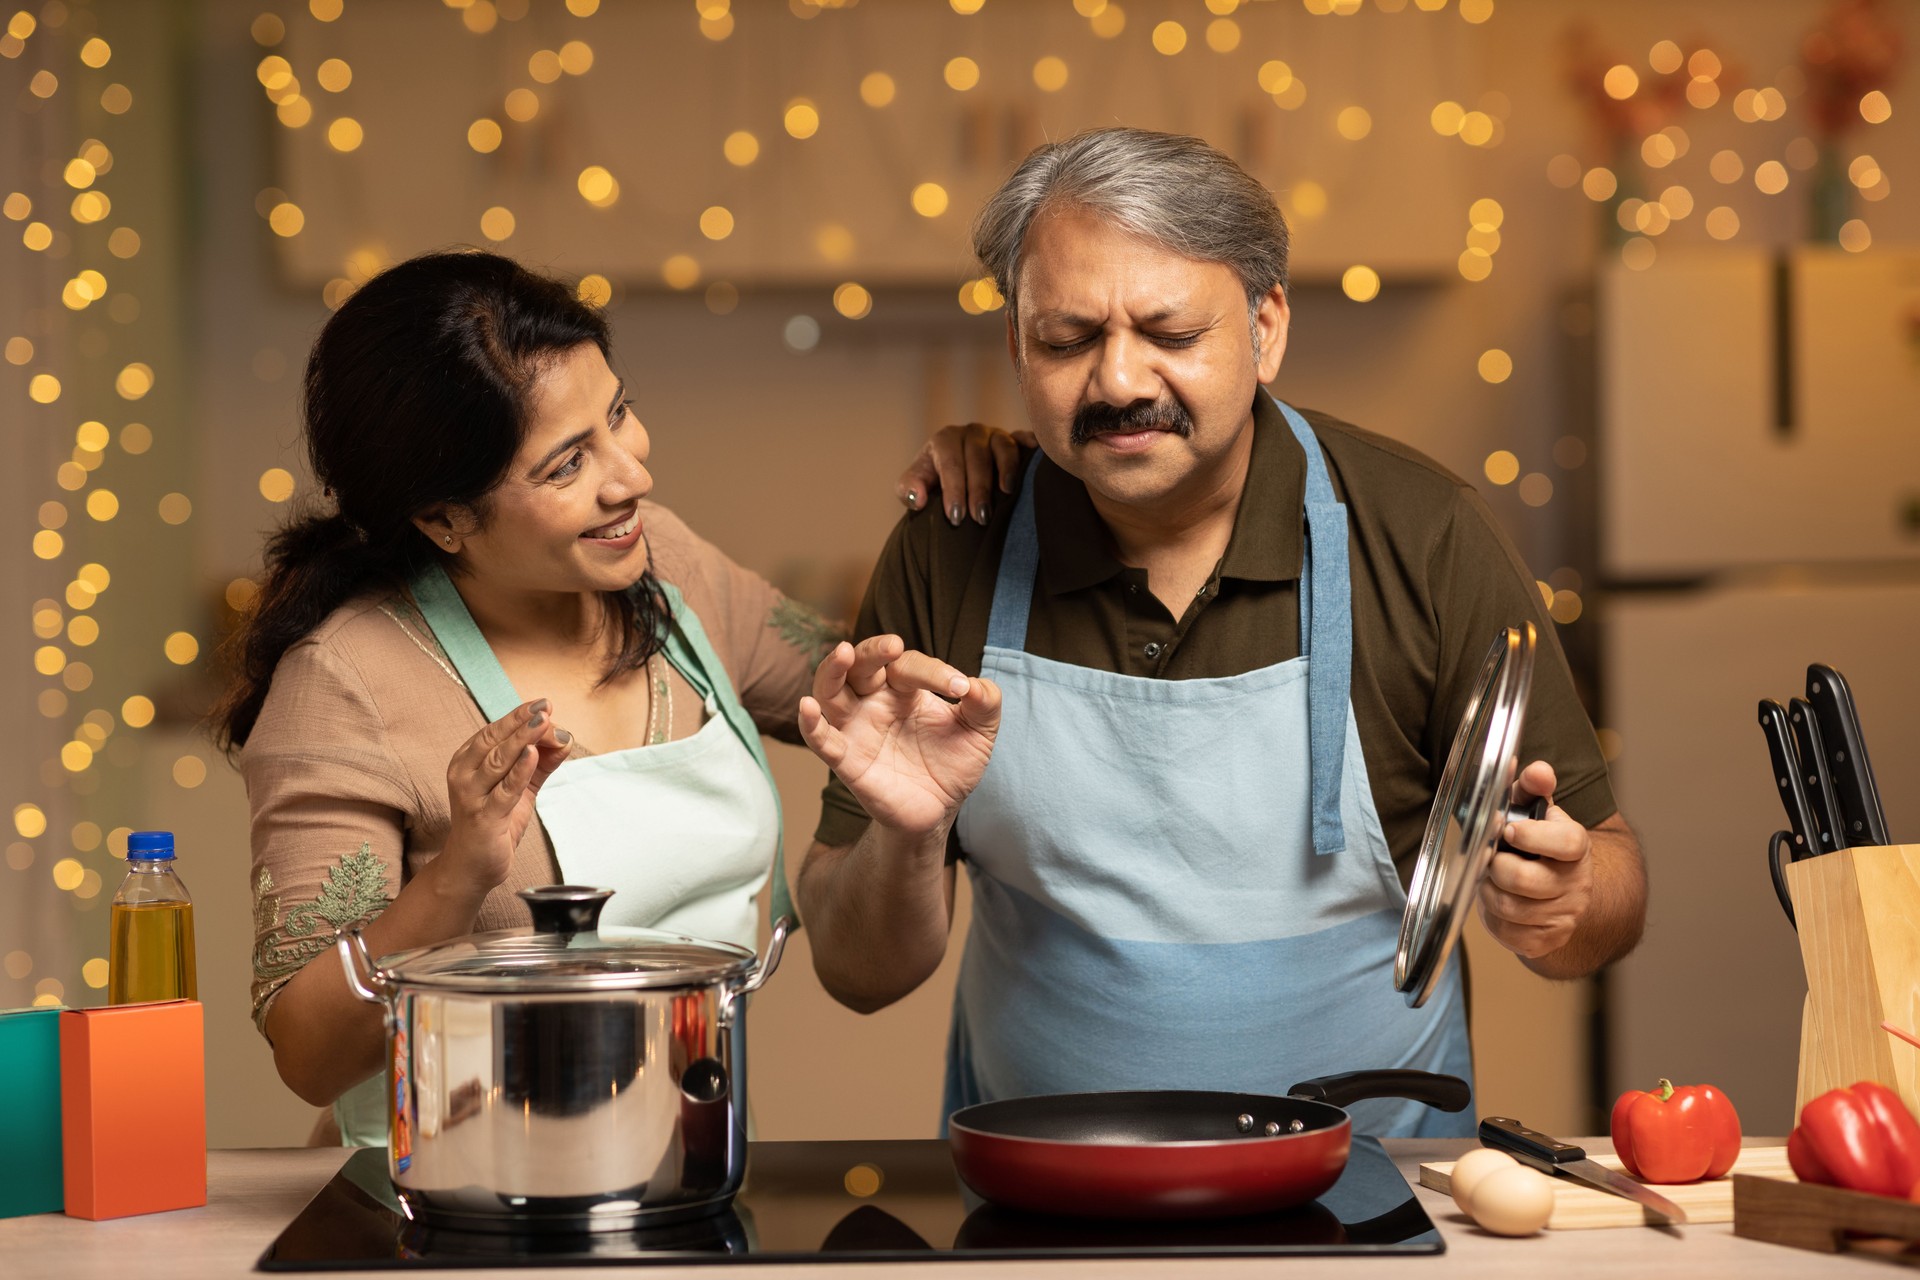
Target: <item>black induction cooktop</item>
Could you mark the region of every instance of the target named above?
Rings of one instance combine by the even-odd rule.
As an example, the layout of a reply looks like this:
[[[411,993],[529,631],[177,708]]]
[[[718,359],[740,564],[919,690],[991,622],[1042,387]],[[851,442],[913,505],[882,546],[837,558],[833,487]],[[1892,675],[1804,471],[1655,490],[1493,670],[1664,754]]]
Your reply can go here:
[[[358,1150],[260,1257],[260,1270],[285,1271],[550,1265],[840,1262],[1010,1258],[1176,1257],[1370,1253],[1440,1254],[1444,1241],[1377,1140],[1356,1137],[1347,1169],[1331,1191],[1307,1206],[1273,1215],[1184,1224],[1049,1218],[999,1209],[983,1203],[959,1182],[943,1140],[752,1143],[745,1186],[728,1212],[692,1223],[626,1232],[585,1235],[466,1233],[433,1228],[408,1220],[388,1180],[384,1150]]]

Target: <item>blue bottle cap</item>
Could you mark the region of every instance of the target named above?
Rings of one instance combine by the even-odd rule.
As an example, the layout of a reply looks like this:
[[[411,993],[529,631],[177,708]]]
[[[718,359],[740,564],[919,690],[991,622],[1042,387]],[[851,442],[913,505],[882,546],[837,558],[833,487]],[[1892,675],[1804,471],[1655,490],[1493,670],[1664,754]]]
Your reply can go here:
[[[169,831],[142,831],[131,833],[128,838],[127,859],[158,860],[171,860],[175,858],[173,833]]]

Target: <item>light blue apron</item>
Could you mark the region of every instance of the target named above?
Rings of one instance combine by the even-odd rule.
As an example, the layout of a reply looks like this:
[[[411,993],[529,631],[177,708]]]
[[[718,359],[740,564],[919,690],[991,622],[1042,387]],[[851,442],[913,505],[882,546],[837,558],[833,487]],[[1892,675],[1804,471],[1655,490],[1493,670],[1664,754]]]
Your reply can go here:
[[[603,924],[661,929],[757,949],[757,895],[771,875],[773,917],[794,914],[784,872],[779,798],[759,734],[697,618],[674,587],[660,584],[672,617],[663,654],[703,699],[709,718],[698,732],[684,739],[568,760],[553,772],[536,797],[536,809],[566,881],[616,890],[601,916]],[[523,703],[444,571],[434,564],[409,585],[422,616],[490,723]],[[387,1141],[389,1073],[358,1085],[335,1103],[335,1114],[347,1145],[382,1145]]]
[[[1405,896],[1375,809],[1349,696],[1352,635],[1346,518],[1311,427],[1289,405],[1278,405],[1307,455],[1306,542],[1300,594],[1302,656],[1234,677],[1183,680],[1141,678],[1034,657],[1024,648],[1039,552],[1030,465],[1000,563],[981,672],[1003,690],[1001,723],[988,769],[957,819],[973,890],[973,917],[957,987],[949,1048],[945,1110],[1010,1096],[1120,1089],[1213,1089],[1279,1094],[1308,1077],[1363,1069],[1414,1068],[1471,1078],[1471,1055],[1458,967],[1422,1009],[1409,1009],[1390,979]],[[1471,1136],[1474,1113],[1445,1114],[1409,1100],[1367,1100],[1350,1107],[1358,1131],[1383,1136]]]

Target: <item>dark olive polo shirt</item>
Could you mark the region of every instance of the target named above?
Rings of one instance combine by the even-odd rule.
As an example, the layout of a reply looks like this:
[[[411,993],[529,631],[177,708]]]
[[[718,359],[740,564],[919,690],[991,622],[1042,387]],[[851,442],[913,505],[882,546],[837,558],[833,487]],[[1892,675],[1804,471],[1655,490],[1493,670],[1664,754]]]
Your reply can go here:
[[[1604,761],[1533,578],[1473,487],[1402,444],[1312,411],[1303,411],[1318,437],[1337,493],[1348,508],[1353,637],[1351,699],[1377,811],[1404,884],[1409,878],[1454,734],[1492,641],[1502,628],[1532,620],[1541,635],[1520,760],[1548,760],[1559,777],[1556,803],[1589,828],[1617,812]],[[1122,564],[1083,484],[1044,457],[1033,475],[1040,556],[1025,647],[1038,657],[1141,677],[1174,680],[1233,676],[1299,656],[1299,587],[1304,545],[1305,455],[1283,417],[1263,392],[1256,401],[1249,473],[1227,549],[1207,582],[1177,618],[1148,589],[1146,571]],[[980,671],[995,580],[1016,497],[1001,494],[987,524],[950,525],[937,511],[905,515],[878,561],[857,624],[857,638],[888,632],[972,675]],[[831,846],[852,844],[867,824],[864,812],[836,777],[826,787],[816,838]]]

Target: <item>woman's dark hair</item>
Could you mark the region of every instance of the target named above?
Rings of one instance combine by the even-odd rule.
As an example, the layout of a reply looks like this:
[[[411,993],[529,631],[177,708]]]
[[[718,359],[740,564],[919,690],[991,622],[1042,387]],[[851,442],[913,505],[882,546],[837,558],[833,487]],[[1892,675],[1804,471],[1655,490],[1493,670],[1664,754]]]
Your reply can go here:
[[[266,546],[264,582],[252,610],[228,645],[234,679],[214,716],[216,736],[229,751],[243,746],[254,728],[280,658],[344,602],[370,589],[402,587],[434,557],[456,570],[455,558],[438,551],[412,521],[436,504],[458,504],[484,523],[490,493],[505,476],[528,427],[536,381],[547,360],[588,342],[609,354],[609,328],[604,318],[565,286],[501,256],[483,252],[441,252],[413,258],[375,276],[328,319],[308,359],[303,400],[304,430],[313,476],[333,499],[333,511],[305,511],[271,536]],[[642,666],[663,643],[666,605],[649,568],[634,590],[606,594],[609,615],[620,627],[618,654],[602,679]]]

